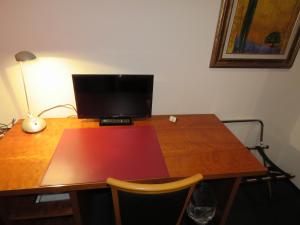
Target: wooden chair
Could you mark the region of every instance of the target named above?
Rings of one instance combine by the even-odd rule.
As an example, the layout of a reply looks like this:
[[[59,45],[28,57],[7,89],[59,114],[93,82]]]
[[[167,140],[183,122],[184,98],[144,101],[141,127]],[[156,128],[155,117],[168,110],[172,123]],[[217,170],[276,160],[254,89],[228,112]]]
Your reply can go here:
[[[112,178],[108,178],[106,182],[111,186],[116,225],[176,225],[180,224],[186,208],[196,184],[204,177],[200,174],[195,175],[178,181],[160,184],[142,184],[123,181]]]

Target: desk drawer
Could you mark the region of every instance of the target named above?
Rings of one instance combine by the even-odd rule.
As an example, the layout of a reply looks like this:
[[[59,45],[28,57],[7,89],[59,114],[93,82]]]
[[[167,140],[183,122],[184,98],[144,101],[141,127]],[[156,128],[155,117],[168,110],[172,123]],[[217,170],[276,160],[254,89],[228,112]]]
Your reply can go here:
[[[45,225],[49,224],[54,225],[81,225],[75,222],[74,216],[76,210],[73,210],[74,206],[72,199],[56,201],[44,202],[36,203],[36,199],[37,195],[22,195],[20,196],[12,196],[4,197],[0,199],[1,203],[1,214],[0,224],[3,223],[6,225],[33,225],[37,224],[40,225]]]

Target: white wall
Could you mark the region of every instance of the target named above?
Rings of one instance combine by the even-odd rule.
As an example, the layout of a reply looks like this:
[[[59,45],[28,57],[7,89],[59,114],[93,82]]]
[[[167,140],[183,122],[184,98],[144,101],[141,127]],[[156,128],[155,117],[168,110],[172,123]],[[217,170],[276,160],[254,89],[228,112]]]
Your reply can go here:
[[[272,146],[271,155],[283,168],[300,176],[300,144],[298,140],[300,129],[300,106],[297,100],[300,96],[298,85],[300,79],[298,74],[300,70],[298,56],[292,69],[288,70],[270,69],[212,69],[208,68],[221,0],[214,1],[208,0],[97,0],[54,0],[48,1],[28,0],[24,1],[10,0],[0,0],[0,122],[8,122],[13,117],[21,117],[25,115],[26,109],[19,68],[14,59],[14,53],[24,49],[32,50],[40,59],[33,64],[27,65],[25,69],[32,109],[35,113],[54,105],[74,102],[71,78],[71,73],[146,73],[155,74],[153,114],[216,113],[221,119],[248,118],[262,118],[266,124],[266,142]],[[58,109],[45,114],[46,117],[63,116],[74,114],[69,110]],[[295,182],[300,188],[300,178],[296,178]]]

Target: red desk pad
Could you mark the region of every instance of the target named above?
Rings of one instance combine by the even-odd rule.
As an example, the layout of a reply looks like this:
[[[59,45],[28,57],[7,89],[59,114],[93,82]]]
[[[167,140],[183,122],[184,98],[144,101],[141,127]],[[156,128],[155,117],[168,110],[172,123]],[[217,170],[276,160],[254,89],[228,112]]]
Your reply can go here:
[[[156,135],[155,129],[150,126],[139,126],[137,127],[112,127],[65,129],[51,161],[47,171],[44,176],[41,184],[42,186],[57,185],[65,185],[85,183],[104,182],[108,177],[112,177],[125,180],[133,180],[157,178],[163,178],[169,176],[165,163]]]

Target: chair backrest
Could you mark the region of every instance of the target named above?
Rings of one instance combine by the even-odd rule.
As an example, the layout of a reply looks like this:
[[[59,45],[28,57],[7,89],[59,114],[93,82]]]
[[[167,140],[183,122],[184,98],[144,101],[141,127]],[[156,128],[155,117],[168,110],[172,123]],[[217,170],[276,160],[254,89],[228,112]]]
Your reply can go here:
[[[107,183],[111,186],[114,209],[116,225],[180,225],[183,215],[195,186],[204,177],[200,174],[196,174],[196,175],[180,180],[172,182],[160,184],[145,184],[128,182],[119,180],[112,178],[107,178]]]

